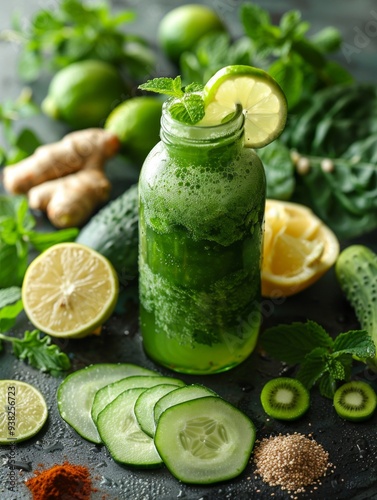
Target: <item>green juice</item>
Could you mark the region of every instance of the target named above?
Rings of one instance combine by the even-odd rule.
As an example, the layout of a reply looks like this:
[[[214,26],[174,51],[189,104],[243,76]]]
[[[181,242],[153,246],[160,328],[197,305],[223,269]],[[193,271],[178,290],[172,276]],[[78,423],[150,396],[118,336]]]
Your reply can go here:
[[[260,323],[260,274],[265,193],[265,177],[263,167],[256,153],[243,147],[243,116],[239,112],[227,123],[214,127],[187,126],[172,120],[165,108],[162,120],[161,142],[151,151],[142,168],[139,183],[140,249],[139,253],[140,289],[140,322],[144,347],[148,355],[159,363],[179,372],[203,374],[219,372],[232,368],[248,357],[256,345]]]

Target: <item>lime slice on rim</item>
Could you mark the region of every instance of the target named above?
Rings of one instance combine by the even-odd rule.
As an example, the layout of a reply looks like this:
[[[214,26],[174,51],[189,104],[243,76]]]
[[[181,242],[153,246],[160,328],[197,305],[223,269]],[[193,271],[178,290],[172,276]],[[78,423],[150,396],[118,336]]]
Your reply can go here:
[[[234,114],[237,104],[241,104],[245,117],[245,147],[258,148],[265,146],[277,138],[284,129],[287,116],[287,103],[285,95],[276,81],[265,71],[247,65],[231,65],[221,69],[208,81],[204,88],[205,116],[198,125],[208,126],[222,123],[228,116]]]
[[[27,383],[16,380],[0,380],[0,445],[11,444],[25,440],[37,434],[44,424],[47,418],[48,414],[47,406],[43,396],[36,388]]]
[[[67,337],[76,338],[83,337],[92,333],[107,320],[115,308],[118,294],[118,280],[115,270],[109,261],[95,250],[77,243],[62,243],[52,246],[32,261],[25,275],[22,287],[22,298],[26,314],[35,327],[46,333],[56,337]]]

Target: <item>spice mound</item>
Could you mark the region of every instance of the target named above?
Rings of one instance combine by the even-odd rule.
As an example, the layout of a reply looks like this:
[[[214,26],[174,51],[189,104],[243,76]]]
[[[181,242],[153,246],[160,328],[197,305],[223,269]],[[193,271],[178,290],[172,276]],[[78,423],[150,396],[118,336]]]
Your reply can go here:
[[[289,493],[300,493],[304,492],[307,486],[320,484],[320,478],[326,475],[328,469],[333,466],[329,461],[329,454],[323,447],[314,440],[310,434],[307,436],[297,433],[292,434],[272,436],[257,442],[254,452],[254,462],[256,465],[255,475],[260,475],[263,480],[271,486],[280,486],[282,490],[288,490]],[[314,489],[318,489],[315,485]]]
[[[92,487],[92,483],[88,469],[84,466],[71,464],[66,462],[60,465],[56,465],[49,469],[42,471],[35,471],[35,476],[26,481],[26,485],[33,494],[33,500],[52,500],[56,499],[63,500],[89,500],[91,496],[91,492],[95,491]]]

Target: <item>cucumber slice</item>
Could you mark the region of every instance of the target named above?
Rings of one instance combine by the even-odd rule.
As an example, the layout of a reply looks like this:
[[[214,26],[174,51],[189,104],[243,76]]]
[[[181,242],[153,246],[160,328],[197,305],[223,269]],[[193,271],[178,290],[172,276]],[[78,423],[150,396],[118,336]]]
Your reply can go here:
[[[162,413],[168,408],[177,404],[191,400],[204,397],[211,396],[218,396],[215,392],[208,388],[199,384],[194,384],[182,387],[175,390],[162,397],[154,406],[154,419],[155,423],[157,423]]]
[[[134,412],[134,406],[137,399],[146,389],[144,388],[133,388],[123,392],[101,411],[98,416],[97,423],[98,430],[103,443],[104,443],[113,459],[123,464],[141,467],[155,467],[162,465],[162,460],[157,451],[153,439],[142,431],[137,422]]]
[[[162,376],[144,376],[136,376],[128,377],[102,387],[95,395],[92,406],[91,415],[94,422],[96,422],[100,412],[119,395],[126,390],[133,388],[149,388],[161,384],[170,383],[179,386],[185,386],[184,382],[178,379]]]
[[[103,363],[88,366],[73,373],[67,376],[58,388],[57,395],[58,408],[61,416],[74,430],[84,438],[92,442],[97,443],[101,442],[97,429],[91,417],[91,409],[94,397],[98,390],[114,381],[130,376],[138,375],[159,376],[159,373],[150,370],[136,365],[126,363],[122,364]]]
[[[147,434],[152,437],[154,436],[156,427],[154,419],[154,407],[158,400],[167,394],[178,388],[174,385],[170,384],[162,384],[146,390],[140,395],[135,404],[135,408],[134,409],[136,418],[141,429]]]
[[[155,435],[155,444],[158,452],[170,472],[180,481],[193,484],[208,484],[231,479],[239,475],[245,468],[248,462],[255,442],[256,432],[253,422],[243,413],[220,397],[209,396],[178,404],[167,409],[161,416],[158,422]]]

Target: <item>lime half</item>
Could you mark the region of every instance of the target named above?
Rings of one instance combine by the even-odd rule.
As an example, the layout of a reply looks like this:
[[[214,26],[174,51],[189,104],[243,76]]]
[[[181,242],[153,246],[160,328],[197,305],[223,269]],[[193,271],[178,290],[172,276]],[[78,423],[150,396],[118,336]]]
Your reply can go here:
[[[44,332],[56,337],[83,337],[92,333],[108,319],[115,307],[118,294],[118,280],[115,270],[109,261],[95,250],[77,243],[63,243],[52,246],[32,261],[25,275],[22,290],[22,296],[25,312],[34,326]]]
[[[245,147],[260,148],[275,140],[281,133],[285,126],[287,115],[287,103],[285,95],[276,81],[265,71],[247,65],[231,65],[221,69],[209,80],[204,89],[205,115],[199,125],[208,126],[222,123],[228,116],[233,114],[237,104],[241,104],[245,117]]]
[[[30,438],[39,432],[46,420],[48,415],[47,405],[41,393],[34,387],[27,383],[16,380],[0,380],[0,444],[3,445],[19,442]]]

